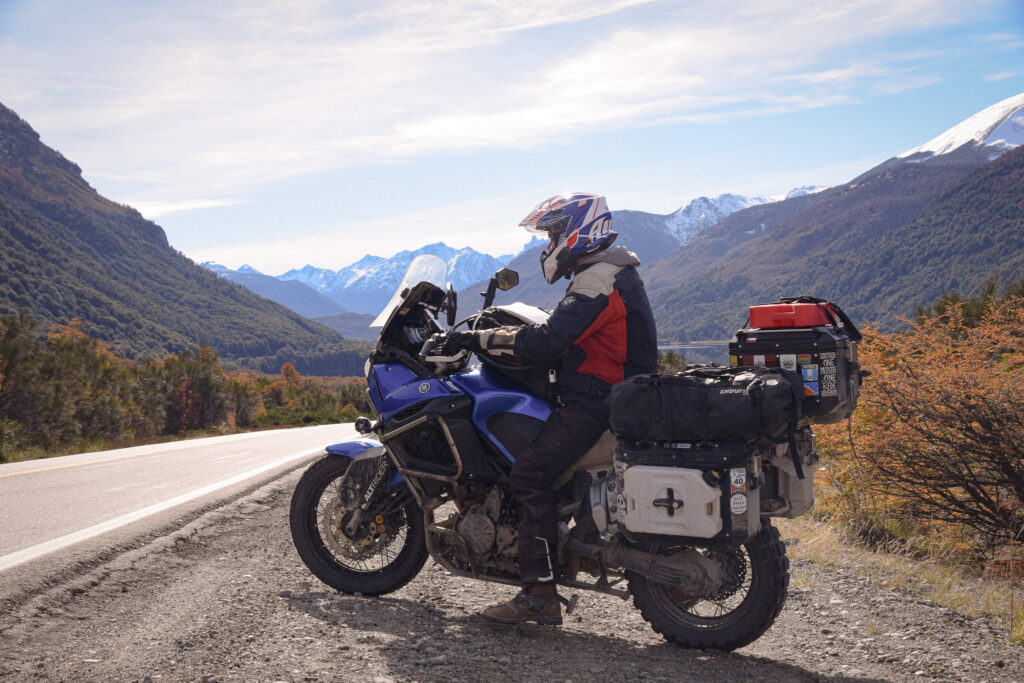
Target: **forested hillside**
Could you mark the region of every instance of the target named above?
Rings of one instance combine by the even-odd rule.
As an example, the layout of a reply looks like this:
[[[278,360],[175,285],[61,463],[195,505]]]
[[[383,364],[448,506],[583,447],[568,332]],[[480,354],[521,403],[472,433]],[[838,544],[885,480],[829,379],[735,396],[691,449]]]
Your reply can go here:
[[[156,357],[209,345],[229,364],[276,372],[284,362],[291,362],[304,373],[360,375],[366,345],[345,340],[335,331],[308,320],[196,265],[169,245],[163,230],[129,207],[116,204],[100,196],[83,180],[80,168],[40,142],[38,135],[12,111],[0,105],[0,268],[0,315],[26,314],[45,325],[81,320],[84,333],[108,343],[115,352],[128,358]]]
[[[203,267],[216,273],[227,280],[243,286],[264,298],[276,302],[309,319],[346,313],[347,311],[341,304],[314,290],[304,283],[292,280],[282,280],[254,271],[234,271],[215,264],[203,263]]]
[[[728,260],[710,260],[711,267],[701,272],[691,264],[700,257],[688,258],[685,249],[653,267],[670,267],[674,258],[691,266],[676,266],[689,277],[672,285],[667,278],[656,277],[651,295],[661,339],[726,339],[745,320],[747,305],[772,301],[782,296],[811,295],[838,301],[855,320],[876,320],[884,331],[900,325],[894,315],[911,315],[916,307],[954,289],[973,295],[994,275],[1009,283],[1024,275],[1024,223],[1022,218],[1024,150],[1018,149],[982,166],[955,163],[929,164],[900,163],[865,175],[844,186],[828,191],[825,200],[806,208],[774,226],[768,234]],[[709,230],[708,240],[740,213]]]

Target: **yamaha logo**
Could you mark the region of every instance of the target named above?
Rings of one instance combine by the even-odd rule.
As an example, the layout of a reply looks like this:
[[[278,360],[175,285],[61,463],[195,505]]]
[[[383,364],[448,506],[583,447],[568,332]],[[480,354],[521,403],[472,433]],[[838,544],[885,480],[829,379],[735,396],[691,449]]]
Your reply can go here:
[[[418,390],[420,394],[425,394],[429,392],[430,388],[430,384],[426,382],[419,384]]]

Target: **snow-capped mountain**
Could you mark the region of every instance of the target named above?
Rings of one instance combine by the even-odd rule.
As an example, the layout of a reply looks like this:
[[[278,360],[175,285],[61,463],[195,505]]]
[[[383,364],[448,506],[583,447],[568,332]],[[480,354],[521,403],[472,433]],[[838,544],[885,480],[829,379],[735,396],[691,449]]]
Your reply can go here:
[[[993,105],[979,112],[924,144],[900,154],[897,158],[913,162],[923,161],[953,153],[983,153],[991,161],[1003,153],[1024,144],[1024,92]]]
[[[747,197],[726,192],[716,198],[698,197],[666,218],[666,225],[670,232],[679,240],[680,246],[684,245],[705,228],[713,225],[729,215],[743,209],[773,201],[773,199],[762,197]]]
[[[296,280],[325,295],[332,296],[331,292],[340,292],[351,282],[363,277],[368,271],[386,261],[382,256],[366,255],[356,262],[336,271],[307,265],[300,269],[289,271],[276,277],[282,280]]]
[[[224,276],[233,271],[225,266],[211,261],[200,263],[200,266],[214,272],[219,275]]]
[[[783,196],[771,198],[774,200],[780,201],[793,198],[817,193],[829,189],[829,186],[805,185],[791,190]]]
[[[336,271],[318,268],[308,265],[301,269],[289,271],[279,276],[279,280],[297,280],[340,303],[350,310],[361,313],[376,314],[386,305],[413,258],[423,254],[435,255],[447,262],[449,280],[457,290],[489,277],[509,261],[511,256],[495,257],[475,251],[471,248],[456,249],[439,242],[414,250],[401,252],[390,258],[369,255],[350,265]]]

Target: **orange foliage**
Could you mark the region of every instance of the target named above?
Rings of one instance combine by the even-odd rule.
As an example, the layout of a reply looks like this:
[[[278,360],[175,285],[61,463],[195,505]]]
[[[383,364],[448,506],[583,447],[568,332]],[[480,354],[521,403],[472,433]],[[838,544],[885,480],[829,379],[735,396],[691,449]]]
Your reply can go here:
[[[1024,297],[990,302],[981,320],[969,327],[958,304],[939,316],[923,317],[905,333],[885,334],[869,328],[859,354],[863,366],[872,373],[865,381],[852,425],[832,425],[818,431],[820,449],[827,466],[823,475],[831,484],[823,502],[842,518],[879,527],[893,520],[905,529],[916,527],[918,531],[955,533],[962,543],[983,556],[1019,542],[1024,534]]]

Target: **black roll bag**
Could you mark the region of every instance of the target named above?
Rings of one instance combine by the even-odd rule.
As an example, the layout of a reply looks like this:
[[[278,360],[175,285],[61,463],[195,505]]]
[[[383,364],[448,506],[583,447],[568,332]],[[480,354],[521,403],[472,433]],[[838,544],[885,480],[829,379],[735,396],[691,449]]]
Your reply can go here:
[[[610,429],[622,440],[628,442],[706,442],[756,439],[761,438],[782,439],[794,428],[799,417],[800,401],[804,390],[800,375],[780,368],[691,365],[678,374],[650,374],[631,377],[613,387],[609,400],[611,411]]]

